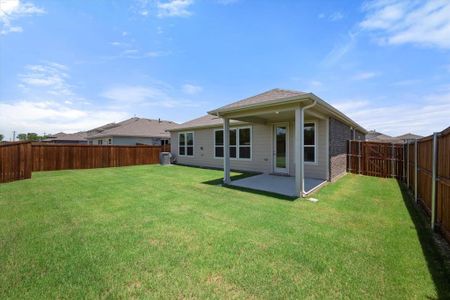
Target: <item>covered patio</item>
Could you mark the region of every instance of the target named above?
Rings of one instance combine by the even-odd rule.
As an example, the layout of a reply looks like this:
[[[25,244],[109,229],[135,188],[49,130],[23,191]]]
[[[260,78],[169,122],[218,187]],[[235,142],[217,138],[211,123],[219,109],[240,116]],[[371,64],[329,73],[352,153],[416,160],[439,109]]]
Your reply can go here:
[[[239,187],[268,192],[282,195],[290,197],[298,197],[297,187],[296,186],[295,177],[289,176],[283,176],[267,174],[261,174],[237,180],[230,181],[229,185]],[[304,196],[309,194],[327,182],[326,180],[322,179],[304,177],[304,189],[305,191],[303,195]]]
[[[223,157],[224,183],[235,186],[270,192],[293,197],[303,197],[327,180],[317,179],[305,172],[305,161],[304,152],[305,138],[304,134],[305,124],[305,111],[309,118],[326,120],[326,116],[312,109],[317,103],[316,98],[308,96],[300,100],[296,97],[294,103],[284,100],[284,102],[266,107],[253,107],[243,110],[233,111],[219,110],[212,113],[223,119]],[[266,142],[264,146],[272,150],[273,156],[266,159],[267,163],[272,165],[271,171],[263,174],[232,182],[230,178],[231,163],[230,158],[230,120],[242,121],[252,124],[262,124],[266,126],[274,126],[272,132],[263,136]],[[326,149],[327,136],[323,135],[322,149]],[[291,138],[289,132],[289,122],[293,123],[293,133]],[[328,160],[321,166],[322,170],[327,170]],[[310,165],[320,168],[315,157],[315,162]],[[288,145],[293,144],[292,151]],[[317,137],[313,139],[317,145]],[[318,150],[314,150],[314,158]],[[328,178],[328,175],[322,176],[322,178]],[[294,158],[289,162],[289,157]],[[275,176],[282,174],[286,176]]]

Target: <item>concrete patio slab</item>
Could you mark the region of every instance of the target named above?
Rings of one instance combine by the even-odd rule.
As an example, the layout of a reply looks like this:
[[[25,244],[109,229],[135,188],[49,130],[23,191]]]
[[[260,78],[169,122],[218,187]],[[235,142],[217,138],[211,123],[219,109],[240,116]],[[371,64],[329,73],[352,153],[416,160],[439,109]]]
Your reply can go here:
[[[291,197],[296,197],[296,191],[295,178],[288,176],[281,176],[265,174],[261,174],[237,180],[231,182],[230,185],[240,187],[269,192]],[[305,188],[306,194],[310,193],[321,185],[326,182],[326,180],[313,178],[305,178]]]

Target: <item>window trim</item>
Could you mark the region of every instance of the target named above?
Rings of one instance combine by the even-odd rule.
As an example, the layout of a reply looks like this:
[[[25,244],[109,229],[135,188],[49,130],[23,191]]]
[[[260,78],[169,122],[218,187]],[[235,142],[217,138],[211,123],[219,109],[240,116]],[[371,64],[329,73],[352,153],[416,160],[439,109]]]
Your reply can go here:
[[[195,135],[193,131],[187,131],[185,132],[178,132],[177,150],[178,156],[185,157],[194,157],[195,149]],[[186,135],[188,134],[190,133],[192,134],[193,144],[192,146],[193,150],[192,155],[188,155],[187,152],[187,142]],[[181,134],[185,135],[185,145],[183,146],[185,150],[185,154],[183,154],[183,155],[179,153],[181,151],[179,151],[181,146],[180,143],[180,135],[183,135]]]
[[[318,165],[317,149],[318,147],[318,126],[317,121],[313,120],[315,121],[306,121],[304,122],[304,126],[305,128],[305,124],[314,124],[314,146],[310,145],[307,145],[303,144],[303,152],[306,146],[310,148],[314,147],[314,161],[306,161],[305,158],[304,151],[303,154],[303,160],[305,165]]]
[[[251,125],[247,126],[245,126],[231,127],[230,130],[236,130],[236,157],[234,158],[230,157],[230,160],[251,161],[252,161],[253,156],[252,152],[253,148],[253,129]],[[239,152],[239,148],[241,147],[239,144],[240,140],[239,139],[239,130],[241,129],[250,129],[250,145],[242,147],[249,147],[250,149],[250,157],[248,158],[240,158]],[[217,158],[215,149],[216,149],[216,144],[215,135],[217,131],[223,131],[223,128],[217,128],[213,130],[214,134],[213,139],[213,158],[216,159],[224,159],[224,157],[218,157]]]

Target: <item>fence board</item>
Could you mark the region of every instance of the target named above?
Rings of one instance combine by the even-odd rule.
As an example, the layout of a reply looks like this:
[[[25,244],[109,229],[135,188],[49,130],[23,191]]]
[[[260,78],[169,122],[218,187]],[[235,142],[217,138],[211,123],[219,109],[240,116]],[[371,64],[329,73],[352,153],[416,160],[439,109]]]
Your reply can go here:
[[[22,179],[26,179],[31,178],[31,143],[23,142],[16,143],[9,143],[0,145],[0,182],[8,182]]]
[[[361,141],[349,141],[348,168],[348,172],[357,173],[364,175],[380,177],[389,177],[402,178],[404,175],[404,144],[398,144],[384,143]]]
[[[148,164],[159,163],[159,157],[162,147],[158,146],[149,146],[145,145],[133,146],[88,145],[67,145],[55,144],[33,143],[31,148],[32,150],[32,171],[47,171],[54,170],[77,169],[112,167]]]
[[[438,140],[438,149],[437,166],[438,164],[437,173],[438,179],[436,189],[436,220],[444,235],[449,242],[450,240],[450,127],[440,133]]]

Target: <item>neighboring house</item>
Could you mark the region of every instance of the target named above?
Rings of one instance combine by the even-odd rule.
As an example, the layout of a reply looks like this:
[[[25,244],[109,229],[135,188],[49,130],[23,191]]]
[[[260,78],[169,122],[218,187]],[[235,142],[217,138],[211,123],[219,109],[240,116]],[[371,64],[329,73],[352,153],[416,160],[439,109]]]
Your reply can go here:
[[[389,143],[403,143],[403,140],[397,138],[378,132],[374,130],[370,130],[366,135],[366,141],[374,142]]]
[[[408,134],[404,134],[396,137],[398,139],[403,140],[404,143],[405,141],[405,143],[411,140],[415,140],[423,138],[423,136],[418,135],[411,133],[406,133]]]
[[[60,144],[87,144],[87,133],[85,132],[79,132],[71,134],[62,133],[62,132],[47,137],[47,138],[42,140],[42,142]]]
[[[112,123],[87,131],[87,139],[89,144],[100,145],[161,145],[170,144],[170,134],[166,131],[178,125],[172,121],[158,120],[135,117],[118,123]]]
[[[376,131],[377,130],[372,130],[367,133],[366,137],[366,141],[376,142],[393,143],[405,143],[409,140],[413,140],[422,138],[423,137],[415,134],[409,133],[395,137],[390,136]]]
[[[308,93],[286,90],[274,89],[258,95],[238,101],[211,111],[207,115],[182,124],[170,130],[172,142],[171,151],[179,164],[224,169],[224,183],[230,183],[230,169],[280,175],[291,176],[294,195],[302,196],[312,191],[306,186],[310,182],[333,181],[346,172],[347,160],[347,144],[350,139],[364,140],[367,131],[341,112],[312,93]],[[274,182],[278,179],[273,175]]]

